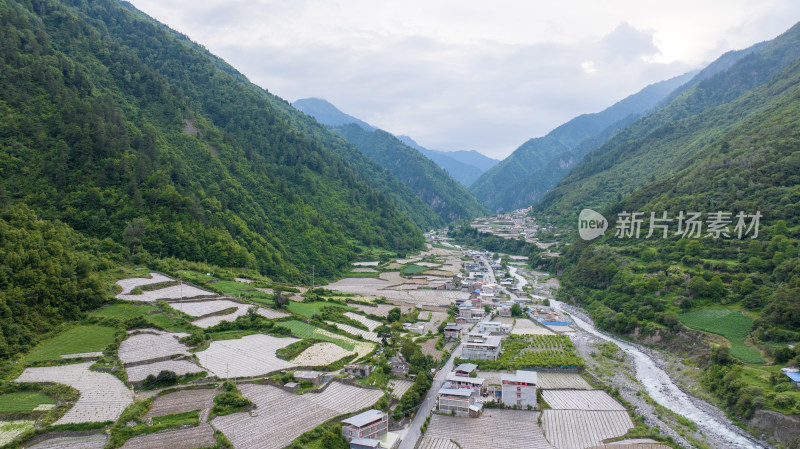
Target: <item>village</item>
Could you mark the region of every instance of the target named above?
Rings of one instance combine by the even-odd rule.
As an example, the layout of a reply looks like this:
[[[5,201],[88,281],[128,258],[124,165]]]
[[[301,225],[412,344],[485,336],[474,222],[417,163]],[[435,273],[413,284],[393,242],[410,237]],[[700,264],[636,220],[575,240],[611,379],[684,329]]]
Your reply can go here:
[[[16,421],[1,434],[3,445],[44,425],[81,429],[81,433],[39,431],[23,447],[49,448],[102,447],[189,449],[203,447],[265,448],[312,447],[335,434],[344,438],[352,449],[531,448],[667,448],[650,439],[624,438],[636,425],[629,411],[584,370],[585,363],[571,340],[577,331],[570,317],[547,306],[559,282],[548,274],[532,271],[523,258],[464,249],[439,241],[422,253],[406,259],[356,262],[350,276],[317,289],[270,286],[241,276],[228,281],[211,274],[188,270],[174,273],[147,272],[117,281],[117,302],[94,312],[91,322],[67,332],[111,330],[107,346],[74,353],[47,340],[34,352],[14,382],[35,389],[43,385],[66,385],[78,392],[77,399],[57,402]],[[122,325],[116,335],[111,325]]]

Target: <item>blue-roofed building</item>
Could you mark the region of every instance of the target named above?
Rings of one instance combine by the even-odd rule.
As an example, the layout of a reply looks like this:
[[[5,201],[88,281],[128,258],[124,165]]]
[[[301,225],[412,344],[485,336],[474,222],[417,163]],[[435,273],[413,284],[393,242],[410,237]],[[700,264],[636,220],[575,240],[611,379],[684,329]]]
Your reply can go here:
[[[782,370],[793,384],[796,387],[800,389],[800,371],[796,368],[782,368]]]

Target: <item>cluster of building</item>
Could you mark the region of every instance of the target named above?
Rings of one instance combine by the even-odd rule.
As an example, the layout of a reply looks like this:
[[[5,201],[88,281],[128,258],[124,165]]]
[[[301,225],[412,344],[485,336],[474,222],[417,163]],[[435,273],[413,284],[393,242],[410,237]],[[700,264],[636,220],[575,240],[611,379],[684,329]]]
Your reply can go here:
[[[497,215],[490,217],[483,217],[475,219],[471,224],[472,227],[482,232],[490,233],[505,238],[512,238],[516,239],[521,237],[527,240],[532,239],[539,230],[553,231],[553,226],[549,223],[541,225],[537,223],[535,218],[529,215],[531,207],[522,209],[518,209],[512,212]]]
[[[446,382],[437,394],[437,407],[440,413],[452,414],[458,416],[478,417],[481,413],[485,402],[491,401],[500,403],[507,407],[524,408],[537,408],[537,392],[539,388],[537,381],[537,373],[533,371],[518,370],[514,373],[491,373],[491,378],[478,376],[476,364],[465,363],[460,365],[447,375]]]

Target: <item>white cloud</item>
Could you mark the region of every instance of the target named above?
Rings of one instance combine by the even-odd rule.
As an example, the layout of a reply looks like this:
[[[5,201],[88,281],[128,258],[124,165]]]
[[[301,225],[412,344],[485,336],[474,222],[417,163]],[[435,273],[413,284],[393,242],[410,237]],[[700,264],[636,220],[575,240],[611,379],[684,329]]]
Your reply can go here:
[[[474,149],[498,158],[506,155],[529,138],[538,136],[579,114],[598,111],[651,83],[677,75],[717,58],[722,52],[774,37],[800,19],[800,5],[794,0],[635,1],[627,0],[546,2],[525,0],[476,1],[472,0],[408,0],[401,2],[385,0],[132,0],[132,4],[202,44],[248,76],[253,82],[290,101],[311,96],[325,98],[344,111],[390,132],[409,135],[426,147],[443,150]]]

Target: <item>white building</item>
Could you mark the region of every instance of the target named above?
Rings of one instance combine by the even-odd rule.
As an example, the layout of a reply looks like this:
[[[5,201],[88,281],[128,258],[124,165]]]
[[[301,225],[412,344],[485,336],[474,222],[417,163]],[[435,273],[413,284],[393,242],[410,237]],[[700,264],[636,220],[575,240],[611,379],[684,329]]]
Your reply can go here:
[[[478,333],[470,333],[462,344],[462,358],[474,360],[490,360],[495,361],[499,358],[501,343],[501,337],[497,336],[489,336]]]
[[[453,414],[457,416],[468,416],[470,406],[474,405],[474,391],[470,389],[443,388],[439,390],[437,397],[437,406],[440,412],[444,413]]]
[[[476,394],[480,394],[482,389],[486,386],[486,379],[479,377],[459,376],[454,372],[450,372],[447,374],[446,381],[451,384],[451,388],[460,389],[472,389]]]
[[[501,376],[502,390],[502,401],[504,405],[511,406],[516,406],[523,408],[528,406],[537,407],[537,373],[533,371],[529,371],[517,370],[515,374],[504,374]]]

